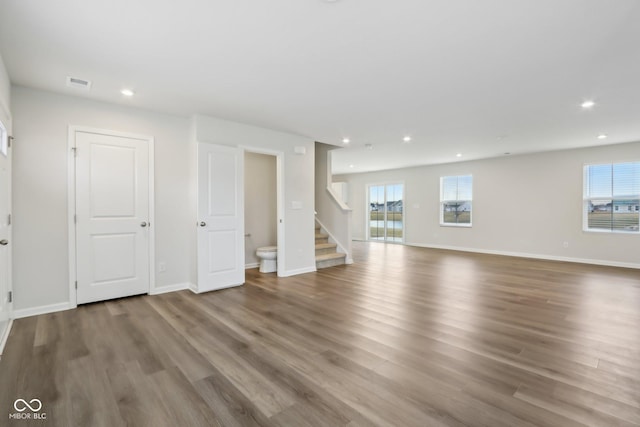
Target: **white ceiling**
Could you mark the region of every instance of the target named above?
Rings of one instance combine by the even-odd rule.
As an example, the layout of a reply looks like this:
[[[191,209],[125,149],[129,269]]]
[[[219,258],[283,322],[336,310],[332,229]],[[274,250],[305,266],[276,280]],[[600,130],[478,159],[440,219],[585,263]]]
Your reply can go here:
[[[20,1],[0,0],[0,51],[14,84],[187,116],[197,112],[308,136],[323,143],[340,144],[344,135],[352,139],[349,147],[336,153],[334,172],[352,172],[484,158],[503,155],[640,140],[640,0],[342,0],[331,2],[320,0],[90,0]],[[93,81],[93,87],[89,93],[64,86],[67,75]],[[587,98],[598,102],[591,111],[583,111],[579,104]],[[129,100],[119,93],[126,86],[137,93]],[[411,144],[402,144],[403,135],[412,135]],[[606,132],[606,141],[595,137]]]

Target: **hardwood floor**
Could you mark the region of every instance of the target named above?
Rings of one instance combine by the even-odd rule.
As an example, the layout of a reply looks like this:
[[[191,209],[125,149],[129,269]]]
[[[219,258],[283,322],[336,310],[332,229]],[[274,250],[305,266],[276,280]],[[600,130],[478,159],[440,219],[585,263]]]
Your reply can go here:
[[[640,271],[633,270],[356,242],[354,264],[289,278],[248,270],[246,286],[199,295],[184,291],[156,296],[143,296],[86,305],[75,310],[16,320],[0,365],[0,425],[101,426],[373,426],[619,426],[640,425]],[[46,420],[7,420],[17,398],[41,400]]]

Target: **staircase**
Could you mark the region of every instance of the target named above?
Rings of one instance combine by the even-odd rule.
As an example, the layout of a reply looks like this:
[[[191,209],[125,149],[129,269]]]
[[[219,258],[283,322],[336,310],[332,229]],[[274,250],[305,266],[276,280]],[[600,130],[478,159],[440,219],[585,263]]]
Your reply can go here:
[[[345,264],[346,254],[337,252],[337,244],[328,242],[329,236],[321,232],[320,226],[316,224],[315,231],[315,250],[316,268],[319,269],[331,267]]]

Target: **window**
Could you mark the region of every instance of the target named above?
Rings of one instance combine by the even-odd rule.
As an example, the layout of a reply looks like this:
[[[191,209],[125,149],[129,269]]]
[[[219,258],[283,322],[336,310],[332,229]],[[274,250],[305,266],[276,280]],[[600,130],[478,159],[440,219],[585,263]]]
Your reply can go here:
[[[403,184],[369,185],[368,215],[369,227],[369,240],[375,240],[398,242],[403,242],[403,236],[404,223],[403,212]]]
[[[639,233],[640,223],[640,162],[587,165],[584,168],[584,207],[583,230],[588,231],[625,232]]]
[[[440,216],[440,225],[464,226],[469,227],[472,225],[472,175],[465,175],[463,176],[449,176],[441,177]]]

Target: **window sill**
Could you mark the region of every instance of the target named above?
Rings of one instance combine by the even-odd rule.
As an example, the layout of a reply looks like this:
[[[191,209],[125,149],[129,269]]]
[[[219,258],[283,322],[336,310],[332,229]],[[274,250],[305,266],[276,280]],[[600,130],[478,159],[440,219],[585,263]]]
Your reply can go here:
[[[607,230],[601,229],[603,230],[593,229],[583,229],[582,231],[585,233],[606,234],[617,234],[636,235],[640,235],[640,230]]]

